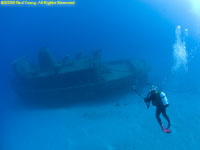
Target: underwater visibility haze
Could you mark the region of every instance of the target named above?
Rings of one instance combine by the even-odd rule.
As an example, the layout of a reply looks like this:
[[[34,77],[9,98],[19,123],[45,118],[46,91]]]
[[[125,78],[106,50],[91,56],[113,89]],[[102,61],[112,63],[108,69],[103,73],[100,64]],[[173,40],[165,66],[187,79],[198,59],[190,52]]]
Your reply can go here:
[[[51,150],[155,150],[184,150],[189,149],[196,150],[200,149],[200,111],[199,107],[200,85],[199,79],[200,75],[199,65],[200,61],[200,0],[171,0],[167,1],[157,0],[114,0],[98,0],[94,1],[86,0],[75,0],[73,5],[6,5],[0,4],[0,66],[1,70],[0,79],[0,150],[42,150],[46,149]],[[157,114],[159,110],[150,103],[150,107],[146,98],[149,91],[158,90],[165,93],[160,92],[167,100],[164,105],[164,109],[160,109],[162,124],[160,128]],[[165,133],[169,121],[165,115],[165,109],[170,121],[169,133]]]

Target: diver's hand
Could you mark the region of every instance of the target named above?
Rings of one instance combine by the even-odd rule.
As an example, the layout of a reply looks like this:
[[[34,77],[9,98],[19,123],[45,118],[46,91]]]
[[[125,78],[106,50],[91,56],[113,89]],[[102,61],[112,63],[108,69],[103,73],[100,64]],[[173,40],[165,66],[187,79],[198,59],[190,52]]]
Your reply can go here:
[[[146,103],[147,109],[149,109],[150,104],[148,103]]]

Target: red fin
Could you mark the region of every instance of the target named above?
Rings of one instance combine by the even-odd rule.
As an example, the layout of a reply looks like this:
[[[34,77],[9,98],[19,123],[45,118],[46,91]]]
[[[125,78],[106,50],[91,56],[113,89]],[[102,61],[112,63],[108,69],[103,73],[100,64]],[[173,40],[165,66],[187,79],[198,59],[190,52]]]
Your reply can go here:
[[[171,130],[164,127],[162,128],[163,130],[163,132],[167,133],[171,133]]]

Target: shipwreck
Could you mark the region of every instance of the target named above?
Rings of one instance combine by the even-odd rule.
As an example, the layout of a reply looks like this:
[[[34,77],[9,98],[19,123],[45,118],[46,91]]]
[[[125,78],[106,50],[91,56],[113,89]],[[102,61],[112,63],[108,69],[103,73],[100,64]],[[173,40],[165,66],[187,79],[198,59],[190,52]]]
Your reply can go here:
[[[13,69],[15,74],[14,78],[12,82],[12,86],[17,95],[23,99],[29,102],[40,103],[45,103],[49,102],[58,103],[60,102],[65,103],[72,103],[78,101],[84,102],[84,100],[88,99],[93,100],[105,97],[114,96],[119,94],[123,94],[131,91],[131,86],[136,85],[141,88],[144,86],[148,78],[148,67],[146,63],[142,61],[136,60],[119,60],[107,62],[102,61],[100,51],[95,51],[91,54],[86,56],[80,53],[76,54],[75,58],[69,58],[68,56],[64,56],[62,60],[58,61],[52,56],[46,48],[44,48],[39,50],[38,56],[38,60],[37,64],[33,64],[29,62],[26,58],[22,58],[17,60],[13,63]]]

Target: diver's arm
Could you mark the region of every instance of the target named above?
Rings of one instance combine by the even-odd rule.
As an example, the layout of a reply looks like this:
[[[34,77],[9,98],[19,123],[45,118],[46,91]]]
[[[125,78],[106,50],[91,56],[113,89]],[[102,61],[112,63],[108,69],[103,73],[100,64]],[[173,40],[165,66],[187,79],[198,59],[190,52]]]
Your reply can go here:
[[[150,105],[151,100],[150,95],[151,97],[151,93],[147,93],[149,94],[147,96],[144,100],[146,104],[148,110]]]
[[[147,109],[149,109],[150,103],[151,102],[148,102],[146,103]]]

